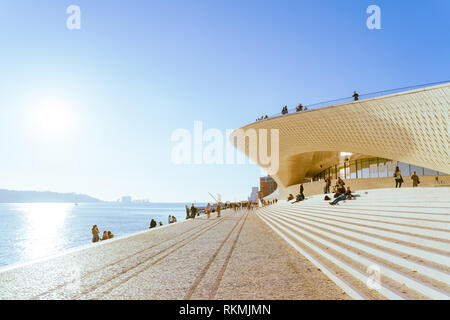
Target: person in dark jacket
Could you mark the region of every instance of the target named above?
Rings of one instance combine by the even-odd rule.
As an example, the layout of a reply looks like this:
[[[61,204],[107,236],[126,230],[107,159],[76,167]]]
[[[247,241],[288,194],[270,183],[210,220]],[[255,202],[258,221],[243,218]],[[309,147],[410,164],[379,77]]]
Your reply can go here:
[[[152,229],[150,228],[155,228],[157,225],[156,221],[153,219],[151,219],[150,226],[149,228]]]
[[[303,184],[300,184],[300,191],[299,189],[301,195],[302,193],[303,195],[304,189]]]
[[[396,166],[393,176],[396,184],[395,187],[396,188],[401,188],[402,183],[404,182],[402,176],[401,171],[398,166]]]
[[[195,219],[196,214],[197,212],[197,208],[195,208],[194,204],[192,204],[191,208],[190,212],[191,210],[191,218],[194,219]]]
[[[358,101],[359,100],[359,96],[355,90],[354,93],[352,96],[354,99],[354,101]]]
[[[344,187],[344,193],[339,195],[334,201],[328,203],[331,205],[335,205],[340,201],[345,200],[349,200],[353,198],[350,187],[347,187],[347,188],[346,192]]]
[[[416,171],[414,171],[412,176],[411,177],[412,181],[413,179],[413,187],[417,187],[419,183],[420,183],[419,178],[416,174]]]
[[[346,193],[346,190],[344,186],[339,184],[336,184],[336,193],[334,194],[334,198],[336,198]]]
[[[296,200],[293,202],[291,203],[293,204],[304,200],[305,198],[304,194],[302,193],[301,193],[296,196]]]
[[[186,219],[189,219],[190,215],[190,210],[188,206],[189,205],[185,205],[186,213]]]

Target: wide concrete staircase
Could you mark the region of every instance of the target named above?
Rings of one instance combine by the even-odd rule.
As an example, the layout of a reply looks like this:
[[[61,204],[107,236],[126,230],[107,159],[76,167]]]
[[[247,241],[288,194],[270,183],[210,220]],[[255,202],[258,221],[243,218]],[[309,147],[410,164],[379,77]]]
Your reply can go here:
[[[294,204],[283,201],[258,209],[257,215],[265,222],[281,237],[307,258],[350,296],[356,299],[450,299],[450,188],[404,188],[400,189],[381,189],[355,192],[361,196],[354,200],[345,200],[334,206],[323,200],[324,195],[313,196],[304,201]]]

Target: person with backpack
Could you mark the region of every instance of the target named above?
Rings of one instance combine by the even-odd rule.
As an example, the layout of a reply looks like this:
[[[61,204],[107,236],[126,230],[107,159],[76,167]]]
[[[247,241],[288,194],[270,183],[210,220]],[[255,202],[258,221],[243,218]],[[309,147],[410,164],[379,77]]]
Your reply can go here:
[[[413,187],[417,187],[420,182],[419,178],[416,174],[416,171],[414,171],[412,176],[411,177],[412,181],[413,179]]]
[[[402,177],[401,172],[398,166],[396,166],[393,177],[394,177],[396,183],[395,188],[401,188],[401,184],[404,182]]]

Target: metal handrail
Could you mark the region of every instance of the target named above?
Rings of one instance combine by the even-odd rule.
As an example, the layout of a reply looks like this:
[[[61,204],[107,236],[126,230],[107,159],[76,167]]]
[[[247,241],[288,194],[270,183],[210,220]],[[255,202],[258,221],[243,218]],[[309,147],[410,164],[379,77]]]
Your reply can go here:
[[[360,98],[365,98],[365,99],[377,97],[389,93],[401,92],[407,90],[417,89],[441,84],[450,83],[450,80],[436,82],[405,87],[385,90],[363,94],[359,94],[359,100],[365,100]],[[303,109],[302,111],[296,111],[296,107],[291,109],[288,109],[288,113],[285,115],[311,110],[319,109],[327,106],[331,106],[336,104],[339,102],[349,102],[354,101],[353,95],[349,97],[347,97],[336,99],[330,100],[312,104],[307,105],[303,105],[303,108],[307,107],[307,110]],[[255,121],[258,122],[266,120],[283,115],[280,111],[279,113],[274,114],[265,119]]]

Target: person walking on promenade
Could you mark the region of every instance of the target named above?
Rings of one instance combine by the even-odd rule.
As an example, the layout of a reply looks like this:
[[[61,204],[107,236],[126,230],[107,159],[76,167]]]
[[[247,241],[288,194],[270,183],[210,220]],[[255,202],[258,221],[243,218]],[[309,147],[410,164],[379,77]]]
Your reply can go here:
[[[419,183],[420,183],[419,178],[416,174],[416,171],[414,171],[412,176],[411,177],[412,181],[413,179],[413,187],[417,187]]]
[[[98,225],[93,225],[92,229],[91,229],[93,237],[92,240],[92,242],[98,242],[100,240],[99,235],[99,230],[97,226]]]
[[[188,205],[185,205],[186,213],[186,220],[189,219],[190,215],[190,211]]]
[[[401,171],[397,165],[395,168],[395,170],[393,176],[395,180],[396,183],[395,188],[401,188],[401,184],[404,182],[401,173]]]
[[[221,215],[221,208],[220,203],[217,203],[217,217],[219,218]]]
[[[359,96],[355,90],[354,93],[352,96],[354,99],[354,101],[358,101],[359,100]]]
[[[330,178],[325,178],[325,182],[324,193],[325,194],[331,193],[330,192],[331,181]]]
[[[152,218],[150,224],[149,229],[154,228],[158,225],[157,224],[155,220],[153,219]]]
[[[205,211],[209,220],[210,217],[211,209],[211,207],[210,203],[208,203],[205,209]]]

